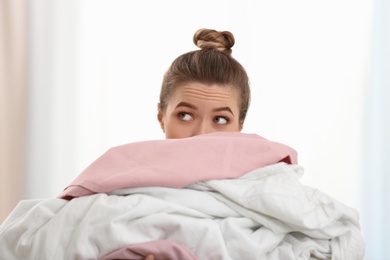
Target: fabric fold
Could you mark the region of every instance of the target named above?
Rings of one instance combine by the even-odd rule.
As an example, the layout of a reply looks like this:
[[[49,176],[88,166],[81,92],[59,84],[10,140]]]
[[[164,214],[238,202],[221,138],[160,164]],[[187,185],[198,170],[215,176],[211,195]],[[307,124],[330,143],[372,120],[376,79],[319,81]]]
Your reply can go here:
[[[187,138],[177,139],[154,140],[132,143],[116,147],[110,149],[88,167],[60,194],[59,198],[68,199],[98,193],[107,193],[123,188],[156,186],[181,188],[195,182],[216,179],[237,178],[254,169],[276,163],[281,161],[293,164],[297,164],[297,152],[289,146],[268,140],[255,134],[246,134],[235,132],[216,132]]]

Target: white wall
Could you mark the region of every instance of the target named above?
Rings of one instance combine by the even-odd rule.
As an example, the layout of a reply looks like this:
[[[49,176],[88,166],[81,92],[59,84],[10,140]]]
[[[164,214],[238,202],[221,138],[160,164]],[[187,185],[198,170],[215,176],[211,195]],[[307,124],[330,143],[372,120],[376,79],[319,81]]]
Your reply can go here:
[[[246,68],[251,79],[252,103],[243,132],[256,133],[266,138],[290,145],[298,151],[300,163],[306,169],[302,183],[315,187],[347,204],[360,210],[364,208],[361,201],[361,193],[364,180],[362,163],[366,101],[365,97],[370,90],[372,49],[372,22],[373,2],[369,0],[314,1],[310,0],[284,1],[191,1],[167,0],[163,1],[89,0],[80,1],[60,0],[31,0],[30,28],[31,32],[30,63],[30,115],[29,156],[25,198],[54,197],[82,170],[109,147],[135,141],[164,138],[156,118],[156,109],[162,76],[174,58],[183,53],[196,49],[192,42],[193,33],[201,27],[232,31],[236,38],[233,54]]]

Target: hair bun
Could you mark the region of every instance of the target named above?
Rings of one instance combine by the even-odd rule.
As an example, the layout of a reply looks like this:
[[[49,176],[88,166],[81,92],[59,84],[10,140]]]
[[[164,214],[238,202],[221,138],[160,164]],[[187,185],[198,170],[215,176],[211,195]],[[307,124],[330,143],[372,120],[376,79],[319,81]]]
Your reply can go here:
[[[194,34],[193,41],[196,46],[197,46],[202,49],[216,49],[220,51],[229,55],[232,53],[231,47],[232,48],[235,42],[234,37],[232,33],[228,31],[218,31],[210,29],[200,29]]]

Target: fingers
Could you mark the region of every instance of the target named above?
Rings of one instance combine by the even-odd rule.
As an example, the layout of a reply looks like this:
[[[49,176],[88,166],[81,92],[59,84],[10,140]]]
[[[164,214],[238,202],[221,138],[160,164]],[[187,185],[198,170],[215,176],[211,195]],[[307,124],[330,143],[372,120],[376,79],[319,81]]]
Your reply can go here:
[[[153,254],[150,254],[146,256],[145,260],[155,260],[155,258]]]

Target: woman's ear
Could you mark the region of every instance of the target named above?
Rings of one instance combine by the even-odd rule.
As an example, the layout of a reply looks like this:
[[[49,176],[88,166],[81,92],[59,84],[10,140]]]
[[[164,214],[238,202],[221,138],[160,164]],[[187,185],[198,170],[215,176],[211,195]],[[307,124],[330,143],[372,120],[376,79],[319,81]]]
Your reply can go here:
[[[160,126],[164,133],[165,133],[164,120],[164,113],[163,113],[159,102],[157,105],[158,111],[157,118],[160,124]]]

